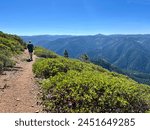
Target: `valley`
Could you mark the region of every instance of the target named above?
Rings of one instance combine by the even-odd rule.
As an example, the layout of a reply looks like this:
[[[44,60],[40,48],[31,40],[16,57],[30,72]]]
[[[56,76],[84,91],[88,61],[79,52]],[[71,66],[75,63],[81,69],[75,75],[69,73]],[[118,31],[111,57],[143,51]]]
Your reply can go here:
[[[143,35],[107,35],[97,34],[99,35],[78,36],[58,37],[54,40],[50,40],[46,42],[42,42],[38,41],[38,37],[36,40],[36,43],[33,39],[33,43],[38,46],[41,46],[48,49],[53,51],[63,56],[64,50],[67,50],[69,54],[69,57],[79,59],[79,58],[82,54],[86,54],[90,57],[88,58],[95,63],[99,63],[104,59],[107,63],[117,67],[117,68],[121,70],[121,74],[123,74],[127,75],[140,83],[143,83],[150,84],[150,35],[147,34]],[[33,38],[32,37],[31,35],[30,37],[26,37],[26,41]],[[98,64],[102,66],[104,65],[100,64]],[[45,39],[46,41],[46,36]]]

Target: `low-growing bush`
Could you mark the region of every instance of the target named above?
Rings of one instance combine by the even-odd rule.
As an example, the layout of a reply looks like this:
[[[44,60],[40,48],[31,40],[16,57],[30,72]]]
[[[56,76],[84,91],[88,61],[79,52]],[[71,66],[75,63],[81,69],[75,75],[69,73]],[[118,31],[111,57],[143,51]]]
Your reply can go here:
[[[69,59],[61,57],[60,58],[50,59],[51,58],[45,59],[41,59],[36,62],[33,66],[33,71],[37,77],[48,78],[51,76],[55,76],[57,73],[62,72],[67,72],[69,70],[75,70],[80,72],[84,70],[94,71],[107,72],[106,70],[102,68],[95,65],[89,63],[85,63],[78,60]]]
[[[89,63],[82,62],[78,60],[66,58],[59,56],[58,57],[46,58],[38,59],[33,65],[33,71],[37,77],[42,78],[43,102],[45,111],[50,112],[148,112],[150,109],[150,86],[143,85],[139,84],[132,80],[128,77],[114,72],[110,72],[106,70],[101,67],[88,62]]]
[[[56,58],[59,56],[53,52],[48,50],[41,47],[35,47],[35,53],[34,51],[35,55],[37,55],[38,57],[47,58]]]
[[[41,61],[41,59],[37,61],[33,66],[33,71],[36,75],[38,77],[45,78],[49,78],[51,76],[55,76],[57,73],[62,72],[66,72],[67,70],[67,66],[66,66],[62,63],[59,61],[55,59],[45,59],[47,60],[42,59]]]
[[[8,67],[13,67],[15,64],[15,62],[13,61],[8,57],[4,55],[0,54],[0,61],[2,65],[3,68]]]
[[[25,43],[23,43],[22,39],[19,37],[14,35],[6,34],[2,32],[0,32],[0,71],[1,71],[7,68],[8,67],[13,67],[15,64],[15,62],[11,60],[11,57],[15,55],[20,54],[24,49]]]
[[[73,71],[69,71],[66,73],[59,73],[55,76],[48,79],[44,80],[42,85],[44,90],[44,94],[43,101],[44,99],[45,110],[48,112],[144,112],[148,110],[150,106],[146,100],[149,96],[147,95],[150,95],[150,89],[145,89],[147,88],[143,86],[142,91],[141,91],[140,87],[137,83],[133,82],[130,82],[124,78],[119,77],[121,78],[115,77],[111,78],[108,76],[104,74],[100,74],[99,72],[85,71],[81,72]],[[144,94],[142,92],[145,91]]]
[[[0,61],[0,75],[2,73],[3,69],[3,63],[4,62]]]

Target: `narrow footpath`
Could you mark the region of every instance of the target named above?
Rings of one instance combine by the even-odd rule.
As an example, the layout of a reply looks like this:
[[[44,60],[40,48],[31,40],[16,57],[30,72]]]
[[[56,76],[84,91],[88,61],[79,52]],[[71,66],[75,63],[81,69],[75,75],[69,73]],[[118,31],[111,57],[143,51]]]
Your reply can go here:
[[[35,61],[36,57],[34,54],[33,59],[33,61],[31,62],[27,62],[28,54],[27,50],[25,50],[24,53],[15,58],[15,59],[17,63],[15,67],[8,71],[4,71],[2,75],[0,75],[0,113],[37,113],[42,112],[42,108],[39,97],[40,93],[39,87],[38,86],[34,78],[34,75],[32,71],[32,66]]]

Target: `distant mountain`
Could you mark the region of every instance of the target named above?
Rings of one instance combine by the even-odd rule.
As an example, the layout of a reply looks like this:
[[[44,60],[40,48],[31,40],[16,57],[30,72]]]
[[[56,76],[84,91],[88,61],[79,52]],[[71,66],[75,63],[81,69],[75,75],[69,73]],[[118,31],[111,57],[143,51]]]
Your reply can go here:
[[[102,43],[98,46],[101,46],[101,48],[98,48],[94,50],[88,52],[89,56],[93,58],[91,59],[96,59],[102,57],[110,62],[110,63],[115,65],[123,69],[127,70],[138,71],[146,73],[150,73],[150,35],[130,35],[132,36],[127,35],[125,36],[110,36],[111,39],[108,39],[104,44]]]
[[[34,45],[43,46],[44,45],[45,47],[48,43],[48,42],[56,40],[60,38],[64,38],[73,37],[70,35],[35,35],[31,36],[20,36],[25,42],[29,42],[30,39]]]
[[[74,58],[78,58],[81,54],[86,53],[89,55],[90,59],[106,59],[109,63],[113,64],[118,67],[127,70],[131,70],[138,71],[146,73],[150,73],[150,35],[103,35],[99,34],[101,35],[87,36],[80,36],[58,39],[54,41],[51,41],[45,44],[43,44],[43,47],[52,50],[61,55],[63,55],[63,53],[65,49],[69,52],[69,56]]]
[[[58,39],[54,41],[49,42],[47,46],[43,46],[46,47],[48,49],[52,50],[56,52],[61,55],[63,55],[64,50],[66,49],[69,53],[70,57],[77,58],[81,55],[81,54],[86,53],[92,50],[95,50],[97,47],[93,44],[95,44],[95,38],[92,36],[76,36],[74,37],[66,38],[62,39]]]

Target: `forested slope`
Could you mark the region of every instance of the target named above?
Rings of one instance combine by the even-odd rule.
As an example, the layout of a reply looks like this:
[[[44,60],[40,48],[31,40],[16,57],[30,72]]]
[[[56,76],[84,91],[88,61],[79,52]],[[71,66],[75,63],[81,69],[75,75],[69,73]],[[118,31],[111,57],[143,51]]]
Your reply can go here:
[[[43,103],[46,111],[49,112],[144,112],[149,111],[150,107],[150,86],[139,84],[128,77],[114,72],[111,72],[101,67],[88,62],[82,62],[78,60],[66,58],[56,55],[49,58],[44,58],[37,60],[33,67],[33,71],[37,77],[41,79],[41,84],[43,92]],[[39,56],[43,57],[41,56],[45,53],[45,49],[41,49]],[[54,55],[54,53],[49,52],[49,57],[51,57],[51,53]],[[36,52],[40,49],[36,48]]]

